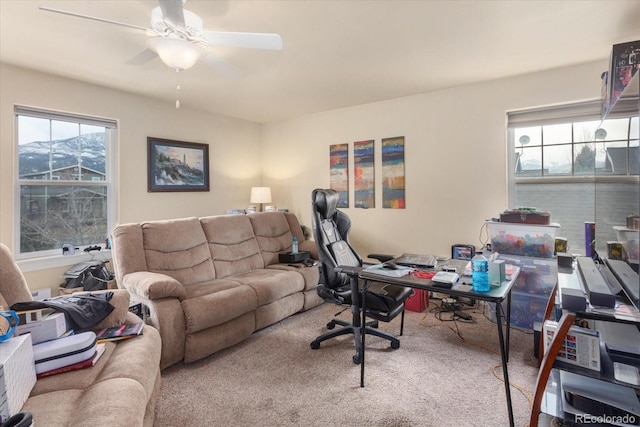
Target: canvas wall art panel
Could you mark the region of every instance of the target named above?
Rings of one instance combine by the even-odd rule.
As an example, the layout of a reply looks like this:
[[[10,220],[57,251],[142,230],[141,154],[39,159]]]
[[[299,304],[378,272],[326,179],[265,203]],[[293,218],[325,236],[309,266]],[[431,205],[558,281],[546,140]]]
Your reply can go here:
[[[339,193],[340,197],[338,204],[339,208],[349,208],[349,181],[348,158],[348,144],[335,144],[330,146],[330,188]]]
[[[354,206],[357,208],[375,208],[375,187],[374,144],[374,140],[367,140],[354,142],[354,185],[355,189],[354,196]]]
[[[405,173],[404,150],[404,137],[395,137],[382,139],[382,188],[383,208],[405,209]]]

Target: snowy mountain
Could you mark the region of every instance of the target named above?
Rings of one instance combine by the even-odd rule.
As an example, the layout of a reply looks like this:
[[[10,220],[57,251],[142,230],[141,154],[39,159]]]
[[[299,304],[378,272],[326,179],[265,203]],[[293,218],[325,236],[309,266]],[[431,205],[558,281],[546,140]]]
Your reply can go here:
[[[84,167],[105,174],[105,132],[99,132],[66,139],[50,141],[35,141],[19,145],[19,174],[21,178],[27,175],[76,166],[80,164]]]

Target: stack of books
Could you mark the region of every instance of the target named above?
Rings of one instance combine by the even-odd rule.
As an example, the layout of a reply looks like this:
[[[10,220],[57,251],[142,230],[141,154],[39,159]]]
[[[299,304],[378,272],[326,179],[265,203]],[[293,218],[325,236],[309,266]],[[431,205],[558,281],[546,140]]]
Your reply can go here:
[[[49,356],[46,360],[57,358],[62,364],[66,360],[71,363],[48,370],[42,372],[38,372],[38,362],[36,359],[36,368],[37,378],[41,378],[66,372],[87,368],[94,366],[105,351],[106,341],[114,341],[128,339],[141,335],[143,330],[144,322],[140,322],[135,324],[126,324],[119,326],[100,330],[95,333],[91,332],[86,332],[79,335],[92,334],[90,347],[96,350],[81,354],[89,354],[90,356],[79,361],[65,358],[64,352],[77,355],[82,349],[73,349],[67,348],[63,350],[64,346],[61,342],[60,349],[60,354],[53,357]],[[51,341],[42,344],[48,345],[50,347],[56,346],[57,342]],[[60,338],[54,341],[60,341]]]

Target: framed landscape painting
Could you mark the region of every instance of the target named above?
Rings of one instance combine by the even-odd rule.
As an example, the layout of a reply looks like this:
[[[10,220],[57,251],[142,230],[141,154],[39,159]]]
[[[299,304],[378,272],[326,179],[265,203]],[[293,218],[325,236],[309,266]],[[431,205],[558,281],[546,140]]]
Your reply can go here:
[[[148,192],[209,191],[209,165],[208,144],[203,144],[177,141],[158,138],[147,137],[148,165]]]

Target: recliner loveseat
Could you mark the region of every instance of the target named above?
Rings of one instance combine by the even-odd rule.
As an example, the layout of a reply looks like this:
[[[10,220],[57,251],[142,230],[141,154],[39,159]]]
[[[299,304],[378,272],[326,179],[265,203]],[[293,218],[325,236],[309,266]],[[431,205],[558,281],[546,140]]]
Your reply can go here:
[[[131,339],[106,343],[105,352],[93,367],[50,376],[38,379],[22,409],[32,413],[34,426],[150,426],[154,424],[155,408],[160,392],[161,381],[159,361],[161,344],[158,332],[152,327],[145,325],[142,335]],[[7,308],[18,302],[32,301],[31,293],[24,278],[7,246],[0,242],[0,306]],[[140,318],[129,311],[129,294],[123,290],[114,290],[110,302],[114,310],[108,317],[95,326],[94,330],[123,324],[141,322]]]
[[[291,251],[293,237],[297,237],[300,251],[308,251],[317,259],[314,241],[306,241],[302,229],[295,214],[280,212],[266,212],[246,215],[226,215],[124,224],[115,227],[112,234],[113,260],[118,287],[129,290],[132,300],[141,302],[150,309],[149,322],[158,329],[162,338],[161,368],[164,369],[181,361],[192,362],[243,341],[255,331],[264,328],[298,312],[310,309],[324,302],[317,294],[319,268],[279,262],[279,253]]]

